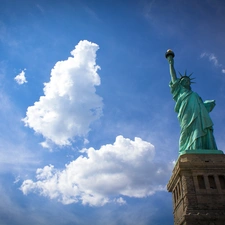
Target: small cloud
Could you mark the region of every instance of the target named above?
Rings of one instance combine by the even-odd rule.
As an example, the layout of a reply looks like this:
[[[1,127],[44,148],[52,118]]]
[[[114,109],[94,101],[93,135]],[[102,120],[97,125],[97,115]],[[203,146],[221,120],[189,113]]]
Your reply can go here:
[[[36,3],[36,7],[39,8],[37,9],[41,11],[41,13],[44,13],[45,11],[41,5],[37,4]]]
[[[214,66],[220,68],[222,68],[222,71],[220,72],[225,73],[225,69],[224,69],[222,64],[220,64],[216,56],[214,55],[216,54],[210,53],[205,52],[201,54],[200,57],[200,58],[204,58],[204,57],[208,58],[208,60],[212,63],[213,63]]]
[[[45,142],[41,142],[40,145],[44,148],[50,148],[49,143],[46,142],[48,141],[43,141]]]
[[[152,19],[152,13],[153,7],[155,3],[155,0],[153,0],[149,1],[143,2],[144,6],[143,4],[144,8],[143,6],[143,14],[145,18],[149,20]]]
[[[171,172],[171,163],[166,163],[162,161],[155,160],[155,149],[152,144],[137,137],[133,140],[118,135],[114,143],[104,145],[99,149],[90,148],[85,149],[86,157],[81,155],[75,160],[66,165],[64,169],[57,169],[52,165],[37,169],[36,174],[36,181],[29,179],[24,181],[20,189],[25,195],[31,192],[38,193],[51,199],[56,199],[64,204],[69,204],[79,202],[85,205],[96,206],[102,206],[108,203],[113,202],[121,205],[126,203],[121,196],[140,198],[146,197],[152,195],[158,191],[165,191],[166,184]]]
[[[20,180],[20,176],[17,176],[14,182],[13,183],[15,184],[19,182]]]
[[[22,72],[17,75],[14,79],[19,85],[21,85],[25,83],[27,83],[27,81],[25,75],[25,71],[27,69],[23,69],[25,70],[22,70]]]
[[[89,144],[89,140],[85,138],[84,141],[84,145],[85,145]]]
[[[114,202],[120,205],[122,205],[126,204],[126,202],[121,196],[120,198],[114,199]]]
[[[50,152],[54,151],[52,150],[54,145],[50,140],[46,140],[44,141],[39,143],[43,148],[47,148]]]

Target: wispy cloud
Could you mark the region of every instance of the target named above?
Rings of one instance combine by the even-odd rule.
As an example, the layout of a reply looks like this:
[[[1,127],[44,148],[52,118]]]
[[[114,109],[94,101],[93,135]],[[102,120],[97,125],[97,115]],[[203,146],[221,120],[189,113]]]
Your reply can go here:
[[[21,71],[22,72],[18,74],[14,79],[19,85],[23,85],[21,84],[27,83],[27,81],[25,75],[25,70],[27,69],[25,69]]]
[[[146,19],[152,19],[152,10],[154,3],[155,5],[155,0],[150,0],[152,1],[143,1],[143,14]]]
[[[25,167],[28,171],[32,166],[32,164],[36,168],[39,163],[39,158],[37,154],[33,150],[37,148],[32,145],[32,151],[30,150],[29,145],[29,139],[26,135],[21,128],[21,121],[20,123],[21,114],[7,95],[0,89],[0,103],[1,101],[0,114],[1,121],[0,132],[0,173],[8,172],[8,171],[12,172],[25,171]]]
[[[44,9],[40,4],[36,4],[37,9],[41,11],[41,13],[43,13],[44,15],[45,11]]]
[[[95,93],[96,91],[95,86],[100,85],[100,78],[97,72],[100,67],[96,63],[96,52],[100,47],[96,44],[85,40],[79,42],[75,49],[71,51],[72,58],[70,57],[66,60],[57,62],[51,72],[51,77],[49,82],[44,84],[44,96],[40,97],[39,101],[34,103],[34,105],[27,108],[26,116],[23,120],[26,126],[33,128],[36,132],[42,134],[48,142],[49,140],[58,145],[69,145],[75,136],[85,137],[88,133],[90,129],[89,127],[92,122],[100,118],[102,114],[102,106],[103,108],[102,98]],[[45,145],[41,144],[46,147],[49,143]]]
[[[165,190],[165,185],[170,173],[170,163],[164,164],[154,159],[155,151],[154,147],[151,143],[144,141],[140,138],[135,138],[134,141],[119,135],[113,144],[108,144],[103,146],[97,150],[93,148],[83,149],[81,152],[88,155],[86,157],[82,156],[71,162],[62,170],[57,169],[52,165],[37,169],[36,174],[37,181],[29,180],[25,180],[20,188],[25,195],[31,192],[37,192],[52,199],[57,199],[64,204],[76,203],[80,201],[84,204],[88,204],[94,206],[100,206],[110,202],[116,202],[119,204],[126,204],[122,196],[135,197],[140,198],[152,195],[157,191]]]
[[[225,73],[225,69],[223,65],[219,63],[218,58],[214,55],[216,54],[210,53],[205,52],[201,54],[200,57],[201,58],[206,58],[204,57],[208,58],[209,61],[216,67],[221,68],[221,72],[224,73]]]

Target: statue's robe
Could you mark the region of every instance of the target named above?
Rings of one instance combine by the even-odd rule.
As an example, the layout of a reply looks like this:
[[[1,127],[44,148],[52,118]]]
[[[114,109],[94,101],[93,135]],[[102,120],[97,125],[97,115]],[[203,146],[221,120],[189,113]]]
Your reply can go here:
[[[179,79],[177,79],[174,83],[170,82],[169,87],[170,85],[172,95],[174,100],[176,101],[175,110],[178,114],[178,118],[181,128],[179,144],[179,151],[182,152],[186,150],[207,149],[217,149],[216,143],[213,134],[213,123],[209,115],[209,111],[211,111],[214,106],[210,106],[210,101],[207,101],[204,105],[204,103],[197,93],[196,93],[191,90],[187,89],[180,84]]]

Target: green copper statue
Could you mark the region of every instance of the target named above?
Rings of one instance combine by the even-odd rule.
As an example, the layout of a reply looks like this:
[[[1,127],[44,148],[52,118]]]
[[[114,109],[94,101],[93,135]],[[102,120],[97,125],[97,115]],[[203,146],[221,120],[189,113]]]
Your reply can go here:
[[[213,100],[203,102],[199,95],[191,90],[191,86],[192,80],[191,75],[186,75],[186,73],[179,78],[177,78],[175,69],[174,68],[174,59],[173,59],[175,55],[173,51],[169,49],[165,55],[169,63],[171,79],[169,86],[170,86],[171,92],[176,103],[175,106],[175,110],[178,114],[178,118],[181,128],[179,144],[179,151],[180,155],[186,153],[195,151],[196,153],[207,152],[207,150],[217,150],[216,143],[213,134],[213,123],[209,115],[209,112],[212,111],[215,105],[215,101]]]

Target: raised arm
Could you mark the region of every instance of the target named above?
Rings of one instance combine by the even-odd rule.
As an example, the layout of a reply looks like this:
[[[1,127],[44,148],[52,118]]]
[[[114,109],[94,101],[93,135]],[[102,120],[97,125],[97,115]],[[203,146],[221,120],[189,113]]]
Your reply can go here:
[[[169,51],[168,49],[165,55],[169,63],[169,66],[171,78],[172,83],[174,83],[177,79],[176,72],[174,68],[174,59],[173,59],[175,55],[173,51],[169,49]]]

